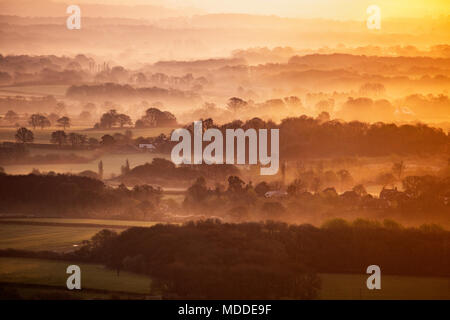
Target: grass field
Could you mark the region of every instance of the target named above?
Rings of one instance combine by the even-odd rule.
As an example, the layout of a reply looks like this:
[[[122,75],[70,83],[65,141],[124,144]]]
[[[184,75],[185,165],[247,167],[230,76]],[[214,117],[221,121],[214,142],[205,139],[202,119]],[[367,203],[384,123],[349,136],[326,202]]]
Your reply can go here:
[[[412,300],[421,299],[450,299],[450,278],[428,277],[415,277],[403,276],[381,275],[381,290],[368,290],[366,286],[366,281],[369,275],[343,274],[321,274],[322,284],[322,288],[320,295],[320,299],[349,299],[353,300],[362,299],[391,299],[395,300],[402,299]]]
[[[121,173],[121,166],[124,165],[128,158],[131,168],[152,161],[154,157],[169,158],[170,154],[159,154],[155,153],[139,152],[127,154],[109,153],[102,154],[101,150],[65,150],[38,148],[34,148],[30,145],[30,155],[60,154],[63,155],[75,154],[84,158],[93,160],[83,163],[30,164],[4,165],[2,166],[8,174],[29,174],[33,169],[37,169],[42,172],[46,172],[53,171],[57,173],[68,173],[77,174],[86,170],[98,171],[98,163],[101,159],[104,169],[104,178],[108,179]],[[125,129],[121,130],[87,130],[87,128],[77,127],[65,131],[70,132],[75,132],[99,139],[106,134],[112,135],[117,132],[124,133]],[[148,128],[146,129],[132,129],[135,137],[143,136],[148,137],[156,136],[162,133],[169,134],[173,128]],[[53,128],[38,129],[34,130],[35,140],[36,143],[49,143],[51,133],[56,130],[61,130],[61,128],[57,127]],[[7,141],[14,141],[14,136],[17,128],[0,128],[0,142]]]
[[[386,275],[382,277],[382,289],[370,291],[365,286],[367,276],[352,274],[320,274],[322,281],[322,288],[319,295],[320,299],[418,299],[450,299],[450,278],[392,276]],[[65,282],[67,278],[65,271],[70,262],[55,261],[38,259],[16,258],[0,258],[0,282],[40,285],[60,287],[65,290]],[[119,278],[115,272],[100,265],[73,263],[80,266],[81,270],[82,288],[127,292],[139,294],[149,294],[151,280],[144,276],[126,272],[121,272]]]
[[[151,281],[148,277],[127,272],[121,272],[118,277],[116,271],[108,269],[101,265],[72,262],[37,259],[17,258],[6,258],[0,257],[0,282],[43,285],[50,286],[59,286],[64,289],[66,288],[66,282],[68,275],[66,272],[67,267],[72,264],[78,265],[81,270],[81,282],[82,288],[91,289],[99,289],[103,290],[129,292],[143,294],[149,294]]]
[[[84,240],[90,239],[94,234],[108,226],[121,233],[119,227],[142,226],[150,227],[158,222],[109,220],[103,219],[18,218],[1,218],[0,223],[0,249],[13,248],[17,249],[67,251],[72,250]],[[450,278],[397,276],[381,274],[381,290],[368,290],[366,286],[367,274],[319,274],[322,281],[322,287],[319,293],[319,299],[450,299]],[[61,290],[61,293],[68,293],[65,289],[66,269],[70,262],[66,262],[37,259],[15,258],[0,258],[0,282],[10,283],[14,286],[19,286],[18,290],[22,293],[32,295],[40,294],[42,290],[50,294],[52,290]],[[124,272],[118,278],[114,271],[106,269],[102,266],[91,264],[81,264],[82,276],[82,287],[86,288],[110,291],[126,292],[138,294],[148,294],[150,280],[146,277]],[[110,293],[69,293],[74,299],[89,298],[111,298]],[[38,289],[41,287],[20,287],[20,285],[55,286],[50,288]],[[37,223],[49,225],[29,225],[16,223]]]
[[[41,250],[49,250],[61,252],[72,250],[84,240],[88,240],[99,231],[105,228],[112,228],[119,232],[123,229],[113,227],[147,226],[148,227],[157,224],[157,222],[139,221],[129,221],[90,219],[71,219],[49,218],[18,218],[14,219],[0,219],[0,249],[5,249],[9,248],[38,251]],[[21,224],[10,224],[11,222],[28,223],[31,225]],[[32,225],[31,223],[39,223],[43,224],[47,223],[50,225]],[[6,221],[10,223],[2,225],[1,221]],[[76,224],[76,226],[70,226],[70,224]],[[86,226],[79,226],[84,224]]]
[[[152,161],[154,157],[170,159],[170,154],[146,153],[134,153],[132,154],[104,154],[86,163],[72,163],[50,164],[29,164],[7,165],[2,166],[7,174],[28,174],[36,168],[41,172],[46,172],[53,171],[57,173],[68,173],[77,174],[85,170],[98,171],[98,163],[101,159],[103,163],[104,171],[104,178],[107,179],[121,174],[121,166],[123,166],[128,158],[129,163],[132,168]],[[73,153],[90,159],[93,155],[93,151],[74,151]],[[32,149],[34,154],[41,153],[56,153],[58,152],[71,153],[66,150],[49,150],[45,152],[41,150]]]
[[[99,231],[104,228],[80,227],[50,226],[20,225],[0,224],[0,249],[4,249],[11,248],[37,251],[41,250],[64,251],[73,250],[75,245],[79,245],[84,240],[88,240]]]

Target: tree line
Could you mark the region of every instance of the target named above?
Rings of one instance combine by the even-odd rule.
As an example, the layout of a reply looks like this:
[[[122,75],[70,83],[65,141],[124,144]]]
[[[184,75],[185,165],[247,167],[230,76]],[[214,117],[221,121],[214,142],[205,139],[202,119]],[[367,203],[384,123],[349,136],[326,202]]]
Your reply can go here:
[[[148,183],[175,187],[188,186],[199,177],[207,177],[212,181],[224,181],[228,176],[239,174],[239,169],[233,165],[208,165],[204,164],[200,165],[183,165],[177,166],[169,160],[161,158],[154,158],[151,163],[147,163],[135,167],[116,179],[128,185],[133,185],[137,183]]]
[[[228,221],[241,222],[245,221],[274,220],[294,222],[304,219],[311,221],[322,221],[330,217],[361,216],[369,217],[376,219],[388,216],[405,221],[428,221],[443,222],[448,221],[450,214],[450,181],[449,177],[429,176],[407,176],[402,179],[403,191],[383,187],[378,196],[370,195],[362,184],[355,184],[339,194],[333,186],[321,187],[313,172],[307,172],[285,186],[276,181],[270,182],[262,181],[254,185],[251,181],[247,183],[237,176],[229,176],[226,184],[216,182],[213,188],[202,175],[187,189],[182,207],[186,212],[201,217],[215,217]],[[345,174],[346,170],[340,170],[341,179],[349,179]]]
[[[408,125],[400,125],[380,122],[372,124],[356,121],[348,122],[332,120],[325,116],[315,118],[304,116],[284,118],[278,125],[272,121],[265,121],[259,118],[254,118],[246,121],[236,120],[221,125],[217,124],[210,118],[203,120],[203,129],[216,128],[225,133],[226,129],[269,129],[278,128],[280,132],[280,154],[284,160],[291,160],[318,157],[359,156],[383,156],[395,154],[404,155],[426,155],[450,152],[450,137],[441,129],[428,126],[424,124]],[[135,122],[136,128],[149,127],[172,126],[176,125],[176,120],[173,115],[155,108],[149,108],[141,119]],[[112,128],[118,125],[122,127],[127,124],[131,124],[130,118],[126,115],[117,113],[114,109],[102,115],[98,128]],[[153,138],[139,137],[133,141],[134,145],[141,143],[157,142],[159,151],[169,154],[175,144],[170,140],[170,136],[161,135]],[[76,134],[66,137],[63,129],[52,136],[52,143],[63,144],[68,137],[72,144],[83,144],[86,138]],[[25,128],[20,128],[16,135],[16,140],[23,143],[32,142],[34,137],[32,132]],[[33,118],[34,125],[39,126],[39,121],[47,123],[38,113],[30,117],[30,124]],[[111,145],[115,143],[115,139],[111,139],[112,135],[104,135],[102,145]],[[63,117],[58,120],[59,125],[65,128],[70,126],[70,118]],[[192,123],[184,127],[193,131]],[[94,145],[99,143],[92,140],[90,144]]]
[[[278,124],[270,120],[266,121],[259,118],[254,118],[246,121],[236,120],[220,125],[215,123],[211,118],[203,120],[204,129],[216,128],[225,133],[225,129],[269,129],[278,128],[280,132],[280,155],[285,159],[295,159],[309,157],[360,156],[379,156],[395,154],[406,155],[425,155],[448,152],[450,148],[450,137],[440,128],[431,127],[425,124],[401,125],[380,122],[372,124],[356,121],[348,122],[336,120],[329,120],[329,116],[313,118],[304,115],[297,117],[289,117],[284,119]],[[192,124],[185,127],[190,129]]]
[[[375,263],[380,266],[383,274],[419,276],[450,276],[450,258],[448,248],[450,233],[435,226],[425,225],[419,228],[405,228],[389,219],[381,223],[358,219],[351,223],[341,219],[329,221],[319,228],[308,224],[294,225],[271,221],[255,223],[226,224],[216,220],[208,220],[177,225],[158,225],[148,228],[133,227],[119,234],[106,230],[100,232],[72,255],[73,259],[102,263],[116,270],[118,275],[124,270],[146,274],[152,277],[152,291],[166,298],[179,299],[310,299],[316,297],[321,284],[316,273],[365,273],[366,267]]]
[[[12,175],[0,174],[0,206],[3,212],[45,215],[56,216],[88,217],[101,216],[111,218],[120,218],[145,219],[150,218],[154,215],[153,219],[158,219],[159,207],[162,195],[162,189],[146,185],[137,185],[129,189],[122,185],[116,188],[106,186],[102,181],[82,176],[52,173],[44,175],[39,174],[19,175]]]

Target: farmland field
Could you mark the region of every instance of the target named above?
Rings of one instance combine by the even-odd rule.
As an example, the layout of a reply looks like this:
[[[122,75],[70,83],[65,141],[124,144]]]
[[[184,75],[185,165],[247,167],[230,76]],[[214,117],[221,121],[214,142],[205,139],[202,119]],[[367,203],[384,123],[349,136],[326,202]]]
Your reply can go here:
[[[80,266],[81,272],[82,289],[96,289],[114,291],[129,292],[143,294],[149,294],[151,281],[149,277],[122,271],[118,277],[116,271],[108,269],[101,265],[63,261],[58,261],[39,259],[17,258],[8,258],[0,257],[0,282],[41,285],[50,286],[59,286],[64,290],[66,287],[66,280],[68,276],[66,273],[66,269],[69,265],[74,264]]]
[[[100,160],[103,162],[104,174],[105,179],[111,178],[114,175],[120,175],[121,171],[121,166],[124,165],[127,158],[132,168],[152,161],[152,159],[156,157],[161,158],[170,158],[169,154],[148,153],[116,154],[103,154],[93,159],[92,158],[94,155],[93,151],[78,151],[76,150],[71,152],[67,150],[47,150],[49,151],[44,153],[57,153],[61,152],[68,153],[73,153],[92,160],[85,163],[73,163],[39,164],[28,164],[6,165],[2,166],[7,174],[28,174],[36,168],[41,172],[46,172],[53,171],[57,173],[68,173],[77,174],[85,170],[98,171],[98,163]],[[32,149],[32,154],[41,154],[43,153],[42,149]]]
[[[126,227],[137,226],[151,226],[157,224],[157,222],[141,221],[127,221],[111,220],[89,219],[71,219],[49,218],[31,218],[27,219],[17,218],[15,219],[0,219],[0,249],[4,249],[11,248],[37,251],[41,250],[64,251],[68,251],[72,250],[84,240],[88,240],[99,231],[105,228],[112,228],[119,232]],[[32,223],[38,223],[43,225],[32,225]],[[2,221],[9,222],[8,224],[2,223]],[[77,224],[72,226],[70,224]],[[86,226],[79,226],[84,224]]]
[[[10,248],[32,250],[52,250],[61,252],[72,250],[84,240],[88,240],[96,233],[107,226],[121,233],[121,228],[133,226],[152,226],[158,222],[138,221],[125,221],[101,219],[43,218],[1,218],[0,223],[0,249]],[[322,287],[317,298],[324,299],[450,299],[450,278],[382,275],[381,282],[382,290],[368,290],[366,286],[367,274],[319,274],[322,281]],[[61,286],[63,291],[66,277],[65,270],[69,262],[36,259],[16,258],[0,258],[0,282],[28,285]],[[136,293],[142,294],[149,293],[149,279],[143,276],[122,272],[118,278],[114,271],[106,269],[102,265],[86,264],[81,264],[83,284],[84,288]],[[26,290],[39,293],[39,288],[21,288],[20,293]],[[87,294],[83,293],[76,298],[90,298]],[[45,288],[45,292],[57,289]],[[44,225],[31,225],[36,223]]]
[[[80,244],[84,240],[88,240],[99,231],[104,228],[80,227],[52,226],[18,225],[10,224],[0,224],[0,249],[6,249],[8,248],[30,250],[41,250],[64,251],[73,250],[74,246]]]
[[[381,290],[368,290],[366,286],[366,282],[368,275],[346,274],[321,274],[322,284],[322,289],[319,295],[321,299],[404,299],[412,300],[417,299],[450,299],[450,278],[446,277],[417,277],[403,276],[381,275]]]
[[[366,275],[348,274],[320,274],[322,281],[322,288],[319,294],[319,299],[450,299],[449,278],[392,276],[388,275],[382,276],[382,289],[370,291],[365,287]],[[70,262],[38,259],[16,258],[0,258],[0,282],[7,283],[40,285],[61,287],[64,291],[67,277],[65,271]],[[126,292],[141,294],[149,294],[151,281],[148,277],[127,272],[121,272],[119,278],[115,272],[100,265],[79,263],[73,262],[81,267],[82,283],[82,288]]]

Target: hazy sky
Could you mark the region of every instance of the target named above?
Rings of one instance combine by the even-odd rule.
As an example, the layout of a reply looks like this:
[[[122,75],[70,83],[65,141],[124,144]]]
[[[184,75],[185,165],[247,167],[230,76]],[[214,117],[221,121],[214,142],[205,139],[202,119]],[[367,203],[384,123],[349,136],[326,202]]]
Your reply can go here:
[[[366,18],[366,8],[373,3],[377,5],[381,8],[383,17],[416,17],[450,15],[450,0],[79,0],[72,3],[97,3],[120,4],[157,4],[169,7],[193,6],[211,13],[229,12],[238,13],[248,13],[287,16],[292,17],[350,19],[355,19],[362,20]],[[67,2],[67,0],[57,0],[63,2]]]

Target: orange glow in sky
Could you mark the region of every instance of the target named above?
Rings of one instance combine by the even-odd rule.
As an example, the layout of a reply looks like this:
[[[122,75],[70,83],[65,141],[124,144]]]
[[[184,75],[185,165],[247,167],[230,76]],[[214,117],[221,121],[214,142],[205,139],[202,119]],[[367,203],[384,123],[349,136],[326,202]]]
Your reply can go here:
[[[287,16],[292,17],[315,18],[350,19],[365,20],[365,10],[370,4],[378,5],[382,10],[383,17],[438,17],[444,15],[450,15],[450,0],[80,0],[76,3],[94,3],[138,5],[149,4],[159,5],[169,7],[195,7],[210,13],[244,13]],[[64,0],[57,0],[60,2],[68,2]]]

